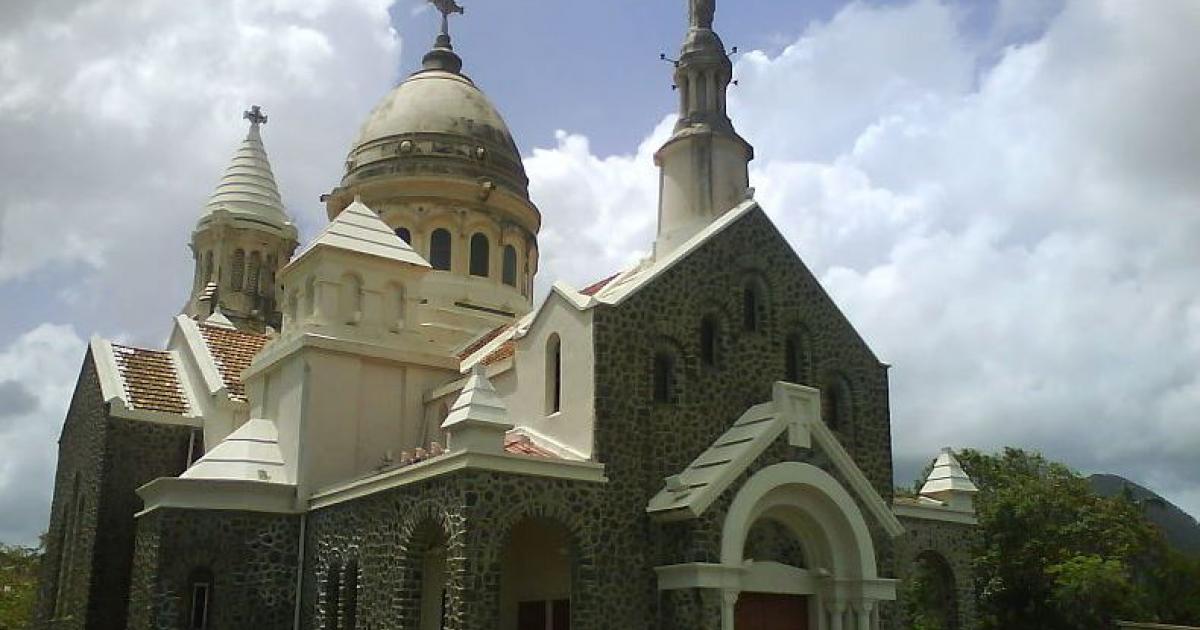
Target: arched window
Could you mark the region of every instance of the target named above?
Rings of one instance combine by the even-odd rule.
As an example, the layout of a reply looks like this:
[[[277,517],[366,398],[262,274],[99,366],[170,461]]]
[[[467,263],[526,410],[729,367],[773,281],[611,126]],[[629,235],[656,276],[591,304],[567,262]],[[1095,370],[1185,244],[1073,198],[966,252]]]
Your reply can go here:
[[[430,263],[434,270],[450,270],[452,257],[452,243],[450,231],[440,228],[433,231],[430,238]]]
[[[245,252],[241,248],[235,251],[232,262],[230,275],[231,287],[234,291],[241,291],[244,285],[245,259]]]
[[[785,380],[792,383],[805,384],[809,383],[809,361],[807,338],[803,333],[797,332],[786,337],[784,350],[785,374]]]
[[[852,415],[851,392],[845,380],[840,375],[827,379],[821,389],[822,420],[833,430],[842,430],[848,427]]]
[[[546,406],[548,415],[559,412],[562,404],[562,349],[560,336],[556,333],[551,335],[547,343],[546,356]]]
[[[204,272],[204,278],[203,283],[206,285],[213,281],[213,253],[209,251],[205,253]]]
[[[261,269],[261,253],[256,251],[250,254],[247,272],[247,277],[245,289],[249,295],[259,295],[259,288]]]
[[[748,332],[758,332],[762,329],[766,306],[765,301],[765,290],[761,281],[754,278],[745,284],[743,288],[743,327]]]
[[[356,274],[347,274],[342,278],[341,289],[341,313],[344,321],[348,324],[357,324],[361,322],[363,317],[363,290],[362,281]]]
[[[676,378],[675,374],[676,362],[673,353],[664,350],[655,354],[653,362],[653,381],[652,385],[654,401],[658,403],[673,403],[676,398]]]
[[[714,315],[707,315],[701,320],[700,327],[700,357],[704,366],[712,366],[716,364],[718,350],[719,336],[719,329],[717,320]]]
[[[341,627],[345,630],[356,630],[357,622],[357,613],[359,570],[357,559],[351,559],[347,564],[345,570],[344,604]]]
[[[325,630],[339,630],[339,624],[341,612],[341,566],[337,563],[331,563],[327,570],[325,585],[325,604],[324,608]]]
[[[195,568],[189,576],[188,585],[188,630],[207,630],[210,626],[214,577],[212,571],[206,568]]]
[[[490,245],[487,236],[481,233],[475,233],[472,237],[470,243],[470,262],[469,271],[471,275],[485,277],[489,276],[489,267]]]
[[[506,245],[503,250],[502,273],[502,282],[509,286],[515,287],[517,283],[517,255],[516,248],[511,245]]]
[[[400,227],[395,229],[395,234],[400,238],[407,244],[411,245],[412,241],[411,233],[409,229],[405,227]]]

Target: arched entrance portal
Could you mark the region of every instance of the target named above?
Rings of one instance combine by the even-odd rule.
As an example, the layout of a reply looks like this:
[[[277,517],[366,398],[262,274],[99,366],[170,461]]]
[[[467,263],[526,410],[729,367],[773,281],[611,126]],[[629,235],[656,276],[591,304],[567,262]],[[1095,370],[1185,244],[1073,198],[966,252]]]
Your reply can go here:
[[[827,472],[809,464],[789,462],[768,466],[751,477],[736,495],[725,518],[722,534],[721,566],[736,576],[736,585],[724,587],[722,630],[870,630],[879,627],[878,601],[895,599],[895,581],[878,579],[874,545],[862,513],[845,488]]]
[[[568,531],[558,523],[549,519],[528,518],[513,527],[502,557],[500,594],[501,614],[500,630],[570,630],[571,606],[571,571],[570,540]]]

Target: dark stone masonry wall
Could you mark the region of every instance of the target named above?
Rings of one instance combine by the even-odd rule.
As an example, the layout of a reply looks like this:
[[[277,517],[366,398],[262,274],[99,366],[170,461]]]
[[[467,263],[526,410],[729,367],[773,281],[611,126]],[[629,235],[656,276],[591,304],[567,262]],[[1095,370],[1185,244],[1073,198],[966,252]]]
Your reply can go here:
[[[212,579],[212,594],[208,629],[213,630],[285,630],[293,627],[300,516],[227,511],[157,509],[138,518],[128,625],[129,630],[173,630],[186,627],[190,610],[190,587],[195,576],[209,573]]]
[[[134,515],[142,506],[135,489],[160,476],[177,476],[185,468],[191,428],[112,418],[104,401],[91,353],[86,356],[60,439],[58,463],[45,558],[40,573],[34,628],[122,630],[125,624],[134,533]]]
[[[892,499],[892,466],[886,366],[880,363],[761,210],[753,210],[617,307],[598,307],[595,316],[597,412],[596,451],[613,481],[607,491],[614,537],[651,543],[632,547],[624,562],[639,574],[626,580],[624,598],[634,603],[627,614],[632,627],[646,627],[644,619],[657,620],[657,627],[716,627],[720,616],[692,614],[720,605],[703,594],[657,594],[653,566],[686,562],[718,562],[721,524],[736,488],[760,468],[782,461],[809,461],[833,472],[819,454],[776,443],[699,520],[659,526],[649,522],[644,513],[647,500],[662,487],[663,477],[680,472],[750,406],[770,400],[772,384],[786,376],[786,339],[794,335],[802,341],[801,382],[820,387],[841,380],[849,392],[848,418],[833,430],[884,499]],[[675,390],[671,403],[655,403],[652,390],[654,356],[665,349],[676,357]],[[706,365],[701,356],[700,326],[705,316],[717,318],[718,339],[715,365]],[[762,288],[758,330],[745,330],[743,286],[753,282]],[[868,515],[877,548],[881,576],[893,574],[890,542]]]
[[[629,572],[619,564],[626,555],[620,549],[631,542],[618,540],[605,529],[609,522],[601,500],[602,484],[477,471],[461,471],[319,510],[308,516],[306,544],[307,553],[301,627],[313,629],[331,627],[331,615],[346,615],[345,602],[357,600],[357,627],[375,630],[416,628],[419,620],[421,564],[425,550],[436,540],[445,542],[447,553],[447,628],[453,630],[493,630],[499,626],[501,559],[512,528],[526,518],[546,519],[567,531],[572,561],[572,628],[582,630],[640,626],[622,624],[613,620],[627,604],[613,584],[624,580]],[[331,572],[338,572],[342,586],[348,583],[345,567],[357,565],[355,594],[350,596],[341,588],[339,598],[331,598],[328,587]]]
[[[91,561],[99,518],[98,502],[102,476],[105,426],[107,411],[90,351],[86,356],[70,404],[59,442],[58,460],[45,553],[40,570],[33,628],[63,629],[85,629],[93,567]]]
[[[953,591],[954,601],[947,603],[956,609],[958,614],[958,630],[971,630],[977,626],[975,589],[971,561],[978,538],[977,528],[970,525],[901,517],[901,521],[907,532],[896,541],[896,556],[897,576],[901,581],[898,591],[898,600],[903,601],[906,594],[905,588],[917,565],[918,559],[925,555],[932,555],[935,562],[944,563],[953,575],[954,586]],[[906,622],[902,627],[909,627]]]

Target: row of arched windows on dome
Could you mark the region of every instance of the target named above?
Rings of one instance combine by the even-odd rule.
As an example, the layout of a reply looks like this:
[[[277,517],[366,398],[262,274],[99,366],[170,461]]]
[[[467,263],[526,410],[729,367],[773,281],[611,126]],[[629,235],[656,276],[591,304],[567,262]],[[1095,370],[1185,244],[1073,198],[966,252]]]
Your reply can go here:
[[[452,269],[453,251],[453,239],[450,231],[444,228],[437,228],[430,234],[429,263],[434,270],[448,271]],[[487,235],[478,232],[473,234],[469,242],[469,251],[468,270],[471,275],[479,277],[491,277],[491,243]],[[518,260],[516,247],[510,244],[503,247],[501,257],[501,280],[505,285],[516,287],[518,282]],[[396,228],[395,233],[408,244],[412,244],[411,232],[407,227]]]

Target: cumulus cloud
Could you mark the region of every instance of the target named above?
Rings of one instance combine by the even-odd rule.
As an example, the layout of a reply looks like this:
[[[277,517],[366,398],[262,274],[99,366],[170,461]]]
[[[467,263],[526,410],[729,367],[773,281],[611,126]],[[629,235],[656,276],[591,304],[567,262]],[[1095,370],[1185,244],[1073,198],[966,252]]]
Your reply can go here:
[[[769,213],[892,370],[892,418],[898,482],[908,482],[941,445],[1038,448],[1083,470],[1121,473],[1149,485],[1198,514],[1200,474],[1193,455],[1200,447],[1200,301],[1194,287],[1200,264],[1200,179],[1194,175],[1200,154],[1200,50],[1189,42],[1200,24],[1200,6],[1187,2],[1142,3],[1090,0],[1047,3],[1033,15],[1017,0],[1003,2],[990,33],[970,36],[954,6],[932,0],[918,0],[897,7],[853,3],[827,22],[812,25],[778,55],[749,52],[735,66],[741,85],[732,92],[731,110],[740,131],[759,149],[751,179]],[[660,126],[634,156],[604,159],[586,154],[585,139],[560,135],[560,147],[535,154],[534,195],[547,215],[574,204],[577,187],[606,187],[606,195],[641,203],[637,207],[618,204],[589,223],[586,212],[569,211],[583,234],[604,234],[623,221],[642,240],[627,251],[647,247],[655,213],[646,157],[657,145]],[[582,268],[555,261],[553,267],[578,284],[589,277]]]
[[[147,0],[60,0],[6,3],[4,10],[20,28],[0,28],[0,157],[0,168],[6,175],[0,186],[0,290],[38,273],[69,274],[73,283],[61,293],[75,304],[91,303],[91,326],[164,333],[162,316],[182,304],[192,270],[185,239],[245,130],[240,114],[252,102],[263,105],[271,117],[264,134],[269,153],[289,158],[273,162],[286,202],[302,228],[319,224],[323,211],[317,197],[333,187],[357,124],[394,77],[399,48],[387,12],[392,0],[221,0],[200,3]]]
[[[8,309],[0,319],[0,338],[13,340],[0,357],[0,398],[12,403],[0,418],[0,541],[33,543],[45,524],[56,456],[55,443],[83,352],[72,325],[37,325],[46,318],[140,343],[156,344],[166,335],[170,315],[184,302],[192,273],[187,236],[247,128],[239,116],[250,104],[262,104],[271,118],[263,133],[286,204],[304,232],[324,222],[319,196],[337,184],[343,159],[360,121],[394,80],[400,50],[388,13],[393,0],[207,0],[203,2],[164,2],[157,0],[12,0],[0,7],[0,216],[0,298]]]
[[[57,438],[78,374],[86,346],[71,327],[44,324],[21,335],[0,351],[0,403],[4,408],[0,421],[0,540],[10,544],[36,544],[38,536],[45,527],[57,453]]]

